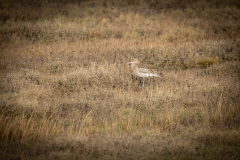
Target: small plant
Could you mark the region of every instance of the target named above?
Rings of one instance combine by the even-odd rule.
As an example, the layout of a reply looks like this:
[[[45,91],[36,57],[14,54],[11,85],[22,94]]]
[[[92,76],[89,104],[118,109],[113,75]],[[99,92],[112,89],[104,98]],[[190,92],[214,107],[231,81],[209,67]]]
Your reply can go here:
[[[216,64],[216,61],[212,59],[208,58],[204,58],[206,59],[202,59],[197,61],[197,65],[198,65],[202,67],[208,67],[214,64],[215,62]]]

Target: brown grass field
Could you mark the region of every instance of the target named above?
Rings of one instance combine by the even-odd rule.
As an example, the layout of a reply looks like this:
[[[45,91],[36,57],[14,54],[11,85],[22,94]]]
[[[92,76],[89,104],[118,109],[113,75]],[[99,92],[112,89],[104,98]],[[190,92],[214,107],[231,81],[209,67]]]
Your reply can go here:
[[[91,159],[126,160],[134,159],[143,160],[188,160],[192,159],[239,160],[240,156],[240,9],[240,0],[197,0],[125,0],[121,1],[113,0],[48,0],[44,1],[32,0],[0,0],[0,123],[0,159],[23,160],[53,160]],[[144,88],[139,83],[140,79],[132,74],[130,68],[125,64],[137,57],[142,62],[162,74],[161,78],[147,78]]]

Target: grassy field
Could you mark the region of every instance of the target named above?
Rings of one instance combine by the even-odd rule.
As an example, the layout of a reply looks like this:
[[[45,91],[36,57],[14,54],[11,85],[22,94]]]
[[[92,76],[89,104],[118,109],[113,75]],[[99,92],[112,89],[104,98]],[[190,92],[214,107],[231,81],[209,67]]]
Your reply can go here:
[[[122,1],[112,0],[67,0],[57,0],[39,1],[35,0],[9,1],[0,0],[0,132],[0,159],[39,159],[120,159],[165,160],[176,159],[180,160],[199,159],[240,159],[240,20],[240,2],[236,0],[213,0],[209,1],[175,0],[126,0]],[[131,69],[125,64],[137,57],[141,62],[163,74],[160,78],[146,78],[145,88],[138,84],[140,79],[131,74]]]

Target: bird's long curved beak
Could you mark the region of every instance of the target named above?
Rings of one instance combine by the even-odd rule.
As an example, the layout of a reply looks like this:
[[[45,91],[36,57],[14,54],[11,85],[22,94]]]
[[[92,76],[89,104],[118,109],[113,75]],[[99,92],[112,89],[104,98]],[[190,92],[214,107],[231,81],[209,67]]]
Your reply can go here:
[[[127,63],[120,66],[122,67],[128,65],[129,65],[133,62],[129,62]]]

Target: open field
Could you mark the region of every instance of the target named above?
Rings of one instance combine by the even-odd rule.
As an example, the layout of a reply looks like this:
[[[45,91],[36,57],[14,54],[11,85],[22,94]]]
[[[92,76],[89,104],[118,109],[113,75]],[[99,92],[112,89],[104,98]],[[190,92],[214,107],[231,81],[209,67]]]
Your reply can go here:
[[[141,159],[148,160],[163,159],[167,160],[174,159],[186,160],[191,159],[240,159],[240,20],[240,2],[236,0],[209,1],[201,0],[197,2],[189,0],[161,0],[144,1],[138,0],[125,0],[120,2],[116,0],[103,1],[91,0],[50,0],[46,1],[28,0],[16,2],[0,0],[0,132],[0,159],[111,159]],[[132,75],[130,68],[125,64],[135,58],[162,74],[160,78],[146,78],[145,88],[139,85],[140,79]]]

